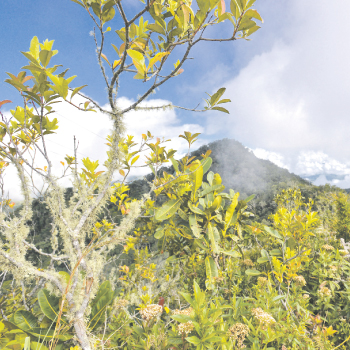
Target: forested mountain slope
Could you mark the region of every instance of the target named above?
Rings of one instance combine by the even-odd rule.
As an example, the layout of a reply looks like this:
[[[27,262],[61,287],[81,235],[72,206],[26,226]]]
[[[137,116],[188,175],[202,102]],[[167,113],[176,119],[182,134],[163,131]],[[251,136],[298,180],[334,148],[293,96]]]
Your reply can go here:
[[[201,153],[205,153],[209,148],[212,151],[211,156],[213,163],[211,169],[214,172],[220,174],[226,187],[231,188],[245,196],[253,194],[259,194],[266,191],[269,191],[272,187],[282,183],[289,184],[308,184],[308,182],[295,174],[291,174],[288,170],[279,167],[270,161],[257,158],[252,152],[237,141],[230,139],[225,139],[216,141],[202,147],[193,153],[193,155],[200,156]]]
[[[232,189],[236,192],[240,192],[240,199],[244,198],[252,194],[256,195],[255,199],[250,202],[251,208],[258,218],[265,218],[274,211],[275,207],[273,200],[276,193],[283,188],[292,187],[302,187],[310,185],[310,182],[296,175],[291,173],[287,170],[279,167],[270,161],[257,158],[251,151],[239,142],[232,139],[222,139],[203,146],[190,154],[201,159],[201,154],[205,154],[209,150],[213,151],[210,155],[213,161],[211,169],[214,173],[219,173],[227,190]],[[148,190],[147,182],[153,180],[153,174],[146,175],[147,181],[142,179],[133,181],[129,184],[130,190],[130,196],[138,198]],[[174,172],[173,167],[163,169],[168,172]]]

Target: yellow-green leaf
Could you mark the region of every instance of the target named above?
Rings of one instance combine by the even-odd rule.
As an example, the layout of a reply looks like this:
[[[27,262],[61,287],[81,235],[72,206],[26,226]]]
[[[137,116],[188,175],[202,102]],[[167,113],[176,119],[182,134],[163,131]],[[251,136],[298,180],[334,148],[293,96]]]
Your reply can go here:
[[[170,52],[161,52],[157,53],[150,61],[147,69],[148,71],[155,63],[159,61],[164,57],[170,54]]]
[[[180,206],[181,204],[181,199],[179,198],[177,199],[172,199],[169,201],[163,204],[162,207],[157,210],[155,215],[155,219],[158,221],[163,221],[169,218],[174,215]]]
[[[261,21],[263,24],[263,20],[261,16],[257,11],[253,9],[250,9],[246,11],[244,17],[254,18]]]
[[[35,36],[34,36],[31,41],[30,46],[30,52],[34,57],[36,59],[40,58],[39,57],[39,41],[37,37]]]
[[[217,267],[215,263],[215,262],[211,256],[207,256],[205,260],[206,270],[207,279],[211,280],[213,277],[217,277],[218,276],[218,272]]]
[[[233,214],[238,203],[238,201],[239,193],[237,192],[234,196],[230,205],[226,212],[225,217],[225,221],[227,227],[230,224]]]
[[[207,231],[209,239],[210,239],[211,247],[214,253],[217,254],[219,253],[218,240],[218,232],[213,232],[215,231],[213,230],[217,228],[215,226],[214,228],[210,222],[208,224]]]

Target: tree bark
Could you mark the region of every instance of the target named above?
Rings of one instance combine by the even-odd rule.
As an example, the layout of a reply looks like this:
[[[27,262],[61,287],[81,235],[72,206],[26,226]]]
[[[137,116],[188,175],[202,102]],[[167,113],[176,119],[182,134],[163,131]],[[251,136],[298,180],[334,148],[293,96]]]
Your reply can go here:
[[[86,327],[83,318],[79,318],[75,320],[74,325],[76,335],[80,343],[81,348],[84,350],[91,350],[91,346],[88,335],[87,334]]]

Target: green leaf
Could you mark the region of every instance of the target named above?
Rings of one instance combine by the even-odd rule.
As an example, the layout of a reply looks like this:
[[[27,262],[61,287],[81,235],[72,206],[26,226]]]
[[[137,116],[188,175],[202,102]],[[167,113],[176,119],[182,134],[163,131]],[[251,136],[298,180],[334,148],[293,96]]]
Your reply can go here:
[[[256,24],[254,21],[247,17],[243,17],[239,25],[239,30],[242,31],[247,30],[257,25]]]
[[[162,207],[157,210],[155,215],[155,219],[158,221],[163,221],[169,218],[175,214],[178,209],[181,205],[182,201],[181,202],[181,198],[177,198],[179,199],[172,199],[162,205]]]
[[[37,59],[39,58],[39,41],[37,37],[35,36],[34,36],[31,41],[30,46],[30,52],[36,60]]]
[[[210,168],[212,164],[212,158],[208,157],[202,160],[201,159],[201,163],[203,168],[203,174],[205,174]]]
[[[263,24],[263,20],[260,15],[257,11],[253,9],[250,9],[246,11],[244,16],[246,16],[250,18],[254,18],[262,22]]]
[[[72,76],[66,79],[67,83],[69,84],[78,76],[75,75],[73,76]]]
[[[274,237],[279,239],[282,240],[283,240],[283,236],[276,230],[274,230],[274,229],[270,227],[265,225],[264,228],[265,231]]]
[[[219,100],[226,90],[226,88],[220,88],[217,92],[212,95],[210,99],[210,105],[212,105],[212,106],[216,104]]]
[[[233,250],[234,251],[228,251],[220,250],[220,253],[224,253],[223,254],[231,256],[235,258],[240,258],[241,256],[242,255],[238,252]]]
[[[21,52],[26,58],[30,60],[30,62],[31,62],[36,66],[40,68],[40,71],[42,71],[42,67],[41,69],[40,65],[36,59],[31,52]],[[22,67],[23,68],[24,70],[24,67]],[[25,66],[27,67],[29,66]],[[26,68],[27,69],[29,68]]]
[[[216,106],[217,107],[212,107],[211,110],[217,110],[225,113],[230,114],[228,110],[222,107]]]
[[[231,12],[236,19],[238,19],[240,16],[241,10],[239,6],[236,1],[237,0],[231,0],[230,3],[230,8]]]
[[[214,174],[212,171],[210,171],[207,176],[207,180],[211,186],[213,186]]]
[[[241,9],[241,10],[245,10],[245,8],[246,0],[236,0],[236,2],[239,6]]]
[[[41,50],[39,54],[39,57],[40,61],[45,68],[49,63],[53,54],[53,52],[48,50]]]
[[[25,91],[24,93],[26,96],[27,97],[35,102],[39,105],[43,104],[42,103],[39,96],[36,94],[30,91]]]
[[[51,320],[55,322],[56,322],[58,317],[59,311],[59,298],[56,297],[52,295],[50,295],[49,291],[45,289],[41,289],[38,293],[38,299],[39,305],[42,311],[45,315],[47,317]],[[67,323],[64,321],[63,319],[64,323]]]
[[[188,342],[194,344],[194,345],[198,345],[200,344],[200,340],[199,338],[195,336],[193,336],[185,338]]]
[[[199,197],[202,197],[210,193],[215,191],[218,192],[219,192],[225,188],[223,185],[219,184],[215,185],[209,187],[205,189],[199,193]]]
[[[250,276],[257,276],[261,274],[262,273],[257,270],[253,269],[249,269],[245,271],[246,274]]]
[[[282,253],[280,249],[274,249],[270,251],[270,255],[273,256],[282,256]]]
[[[14,322],[18,327],[24,331],[28,331],[38,326],[37,320],[36,318],[31,312],[23,310],[17,310],[14,315],[14,319],[13,317]]]
[[[116,296],[116,292],[112,291],[111,285],[109,281],[104,281],[100,286],[95,298],[92,303],[92,309],[90,319],[88,326],[91,330],[97,326],[104,321],[107,306],[111,304]]]
[[[132,60],[137,62],[138,64],[143,65],[145,64],[145,60],[143,55],[139,52],[135,50],[131,49],[128,49],[127,51],[128,55],[132,58]]]
[[[193,187],[192,192],[192,200],[195,201],[196,199],[196,192],[200,187],[202,185],[203,177],[203,169],[202,164],[198,161],[195,162],[196,169],[191,175]]]
[[[33,350],[48,350],[48,348],[44,345],[41,343],[36,342],[32,341],[30,343],[30,349]]]
[[[190,227],[193,233],[196,238],[200,238],[201,236],[201,231],[197,221],[196,214],[193,214],[189,216],[189,221]]]
[[[78,87],[74,89],[71,95],[70,100],[71,98],[71,101],[74,96],[76,94],[82,89],[88,85],[84,85],[79,87]]]
[[[160,239],[164,236],[165,232],[164,228],[162,227],[157,229],[155,235],[154,233],[154,238],[159,239]]]
[[[189,201],[188,204],[189,209],[194,213],[197,214],[201,215],[205,215],[205,213],[199,208],[195,206]]]
[[[268,257],[269,256],[268,252],[264,249],[262,249],[261,252],[261,256],[264,257]]]
[[[205,260],[206,270],[207,279],[210,280],[214,277],[216,277],[218,276],[218,272],[217,267],[215,263],[215,262],[211,256],[207,256]]]
[[[166,35],[166,33],[163,27],[156,23],[152,23],[154,24],[149,24],[147,25],[147,29],[148,29],[154,32],[164,35]]]
[[[278,301],[282,299],[286,298],[286,295],[279,295],[275,297],[271,300],[274,302]]]
[[[245,203],[247,203],[253,199],[255,198],[255,194],[253,194],[251,195],[245,199],[244,200]]]
[[[188,221],[189,219],[188,215],[180,208],[179,207],[177,214],[178,212],[178,214],[184,221]]]
[[[247,4],[247,8],[251,8],[249,7],[253,6],[253,4],[254,4],[256,0],[249,0]]]
[[[49,85],[52,89],[62,97],[63,97],[65,100],[68,94],[68,81],[66,80],[62,77],[58,77],[48,72],[47,73],[48,77],[50,78],[54,85]]]
[[[180,322],[181,323],[185,323],[191,321],[193,321],[192,317],[187,315],[171,315],[173,316],[169,316],[176,321]]]
[[[217,104],[228,103],[232,101],[229,99],[224,99],[220,100],[217,102]]]
[[[243,37],[247,37],[251,35],[257,31],[257,30],[261,28],[260,26],[256,25],[256,26],[249,29],[245,32],[245,36]]]
[[[216,197],[212,203],[212,204],[208,209],[208,210],[215,211],[219,209],[221,205],[222,199],[222,197],[218,195],[217,197],[216,195]]]
[[[240,194],[237,192],[234,196],[231,203],[226,212],[225,217],[225,221],[227,227],[231,222],[232,218],[232,217],[237,206],[238,202],[238,198]]]
[[[208,223],[207,232],[208,236],[211,243],[211,247],[214,253],[216,254],[219,252],[218,241],[219,241],[218,237],[217,232],[213,232],[216,230],[217,231],[216,227],[213,227],[211,223],[210,222]]]
[[[53,331],[55,330],[50,330],[43,328],[36,327],[27,331],[26,332],[40,339],[46,338],[51,339],[54,337],[59,340],[64,341],[66,341],[72,339],[74,335],[72,334],[61,334],[57,335],[57,332]]]
[[[149,62],[149,64],[147,68],[148,71],[156,62],[157,62],[162,60],[163,58],[164,57],[170,54],[170,52],[158,52]]]
[[[189,293],[179,292],[179,293],[192,307],[194,304],[194,302]]]
[[[229,19],[232,24],[235,25],[235,23],[233,19],[231,14],[227,12],[224,13],[218,17],[218,23],[219,23],[226,20],[227,19]],[[228,102],[230,102],[229,100]]]
[[[113,19],[115,15],[115,9],[112,7],[109,4],[111,4],[111,2],[108,4],[108,3],[103,7],[102,14],[101,18],[104,23],[105,23]],[[114,3],[112,1],[112,6],[113,6]]]
[[[210,4],[211,3],[207,0],[196,0],[198,6],[200,10],[206,13],[209,10]]]
[[[154,168],[152,164],[148,164],[148,165],[150,168],[153,174],[156,175],[155,169]]]
[[[124,31],[122,30],[117,30],[115,31],[122,41],[125,42],[126,40],[125,29]]]
[[[218,184],[222,184],[222,180],[220,175],[217,173],[215,173],[214,176],[213,181],[213,185]]]
[[[257,262],[260,264],[265,263],[269,261],[268,257],[261,257],[257,259]]]
[[[170,159],[174,168],[176,172],[179,172],[178,162],[172,157]]]
[[[64,271],[60,271],[59,274],[60,275],[63,277],[67,285],[69,282],[70,278],[70,274],[68,272]]]

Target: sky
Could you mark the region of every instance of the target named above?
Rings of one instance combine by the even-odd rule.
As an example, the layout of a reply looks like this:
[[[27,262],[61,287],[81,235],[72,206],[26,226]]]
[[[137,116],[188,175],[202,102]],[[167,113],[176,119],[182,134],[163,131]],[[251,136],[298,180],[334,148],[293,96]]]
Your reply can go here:
[[[176,137],[184,131],[202,132],[196,146],[227,137],[235,139],[253,151],[256,156],[269,160],[299,175],[311,176],[319,175],[318,184],[327,181],[343,188],[350,188],[350,112],[350,44],[348,39],[350,4],[349,0],[334,0],[331,7],[325,0],[257,0],[255,7],[261,14],[264,20],[260,30],[251,37],[251,41],[238,41],[226,43],[206,43],[194,49],[184,67],[184,72],[159,90],[147,103],[159,105],[171,102],[191,109],[206,98],[206,92],[211,94],[221,87],[227,87],[225,96],[233,101],[225,106],[230,112],[230,116],[213,110],[204,114],[173,110],[155,112],[133,112],[126,116],[127,133],[138,137],[148,129],[156,136],[174,139],[169,145],[178,150],[178,156],[186,152],[186,144]],[[46,39],[55,40],[54,48],[60,52],[54,59],[54,63],[69,67],[71,75],[77,75],[74,86],[89,84],[83,91],[102,105],[107,103],[105,86],[97,64],[93,39],[90,33],[94,26],[90,18],[80,6],[68,0],[38,0],[34,1],[14,0],[2,0],[0,6],[1,35],[0,40],[2,51],[0,75],[0,100],[7,99],[14,101],[8,108],[14,108],[20,101],[14,88],[2,82],[7,78],[5,71],[17,74],[26,61],[19,51],[27,51],[32,37],[36,35],[41,42]],[[104,139],[110,127],[109,119],[98,113],[81,113],[62,103],[57,106],[60,133],[49,138],[50,149],[53,154],[53,163],[60,172],[60,162],[67,153],[72,154],[74,134],[79,141],[79,154],[81,158],[88,156],[94,159],[103,159],[105,151]],[[132,79],[126,79],[121,82],[119,101],[121,105],[129,105],[144,89],[143,83]],[[127,14],[131,16],[141,3],[137,0],[124,1]],[[232,29],[229,23],[225,23],[210,34],[229,36]],[[7,179],[11,190],[17,196],[11,173]],[[117,35],[112,31],[107,34],[109,42],[117,41]],[[108,47],[105,54],[113,60],[113,50]],[[117,28],[121,23],[114,19],[109,25]],[[327,180],[326,174],[338,175],[337,179]],[[8,109],[3,107],[2,111],[8,116]]]

